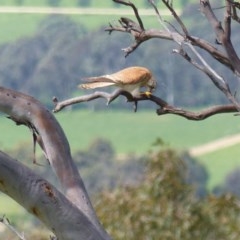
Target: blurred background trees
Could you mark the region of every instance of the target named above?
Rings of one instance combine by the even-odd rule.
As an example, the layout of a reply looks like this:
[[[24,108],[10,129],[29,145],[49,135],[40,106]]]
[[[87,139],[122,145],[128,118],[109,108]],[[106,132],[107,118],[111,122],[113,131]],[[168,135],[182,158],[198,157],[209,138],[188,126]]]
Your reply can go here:
[[[181,154],[171,149],[163,143],[155,145],[145,156],[140,157],[130,154],[119,160],[110,142],[103,139],[96,139],[84,150],[74,153],[74,159],[81,172],[82,176],[91,196],[98,215],[107,230],[114,239],[157,239],[182,240],[203,239],[207,240],[218,239],[223,240],[227,239],[238,240],[240,235],[239,223],[240,203],[238,192],[239,187],[238,182],[235,178],[239,179],[239,169],[237,169],[226,178],[226,182],[218,187],[218,191],[211,193],[207,188],[208,173],[203,165],[185,153]],[[44,166],[29,165],[38,170],[42,175],[55,184],[54,174],[49,169],[47,161],[42,157],[38,157],[37,161]],[[30,231],[28,236],[38,240],[45,239],[47,233],[43,230],[35,231],[42,228],[39,222],[30,217],[29,224],[34,231]],[[21,161],[31,162],[32,151],[26,150],[24,143],[10,153]],[[8,232],[5,236],[11,236]]]
[[[112,191],[102,193],[98,199],[96,206],[99,216],[107,230],[114,239],[137,239],[141,240],[148,239],[186,240],[199,239],[207,240],[218,239],[222,240],[227,239],[239,239],[240,233],[239,225],[240,223],[239,215],[240,211],[239,204],[239,200],[230,195],[224,195],[220,197],[215,197],[211,195],[206,195],[200,199],[195,195],[196,185],[188,185],[189,178],[197,172],[192,170],[193,161],[190,166],[185,161],[177,156],[175,152],[169,149],[164,149],[150,156],[145,163],[146,171],[143,178],[138,185],[122,187]]]

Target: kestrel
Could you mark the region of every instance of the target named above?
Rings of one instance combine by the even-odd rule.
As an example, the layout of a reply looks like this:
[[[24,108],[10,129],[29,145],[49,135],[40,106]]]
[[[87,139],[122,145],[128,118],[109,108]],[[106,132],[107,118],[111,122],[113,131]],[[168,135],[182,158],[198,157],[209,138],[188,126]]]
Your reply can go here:
[[[90,82],[84,84],[80,84],[78,87],[85,89],[92,89],[109,86],[114,86],[118,87],[123,90],[129,92],[132,96],[136,96],[140,94],[140,88],[145,87],[147,88],[147,92],[144,94],[149,95],[156,87],[156,82],[152,75],[152,74],[148,69],[144,67],[134,66],[135,67],[130,67],[109,75],[106,75],[95,77],[86,78],[86,80]]]

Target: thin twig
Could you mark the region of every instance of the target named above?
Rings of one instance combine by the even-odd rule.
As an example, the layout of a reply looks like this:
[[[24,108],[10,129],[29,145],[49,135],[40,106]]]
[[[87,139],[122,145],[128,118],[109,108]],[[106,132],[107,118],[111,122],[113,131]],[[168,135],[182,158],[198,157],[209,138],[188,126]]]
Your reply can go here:
[[[155,3],[154,4],[154,0],[148,0],[149,2],[152,6],[153,7],[158,18],[159,23],[160,23],[165,30],[170,33],[171,32],[164,22],[163,18],[161,17],[160,12],[159,12],[157,7]]]
[[[25,235],[24,237],[24,233],[21,233],[12,226],[8,218],[5,217],[7,216],[2,216],[4,217],[0,218],[0,222],[3,224],[9,229],[16,235],[17,235],[20,240],[26,240]]]
[[[190,48],[195,55],[200,61],[203,65],[208,73],[214,76],[214,80],[215,78],[219,83],[220,81],[221,85],[226,86],[226,82],[223,77],[222,77],[212,68],[211,67],[204,59],[197,50],[193,47],[191,43],[187,42],[185,44],[190,47]]]
[[[186,38],[189,34],[187,29],[183,22],[176,12],[173,8],[171,4],[170,4],[168,0],[163,0],[163,2],[172,14],[173,16],[179,24],[181,27],[185,35]]]
[[[129,1],[130,2],[126,2],[121,0],[112,0],[116,3],[123,4],[123,5],[130,6],[133,10],[136,17],[140,26],[143,31],[145,30],[143,23],[139,15],[138,10],[135,6],[134,4]]]
[[[149,0],[149,2],[152,6],[153,7],[158,18],[159,23],[161,24],[166,31],[170,34],[172,38],[177,44],[181,46],[183,42],[186,39],[181,35],[183,34],[179,33],[174,27],[175,31],[176,32],[173,32],[169,29],[165,23],[167,21],[164,21],[159,12],[158,9],[153,0]],[[170,7],[169,3],[166,3],[166,1],[162,1],[166,4],[167,4],[167,8],[168,6],[175,17],[175,15],[177,16],[176,12]],[[183,25],[183,28],[185,28],[180,19],[180,23],[181,27]],[[171,26],[173,27],[172,24]]]
[[[232,6],[232,16],[231,16],[233,20],[234,20],[239,23],[240,23],[240,19],[237,13],[236,7],[234,6]]]
[[[203,64],[204,68],[202,68],[202,71],[211,79],[214,84],[220,91],[224,93],[227,98],[236,106],[236,110],[237,108],[239,112],[240,110],[240,106],[238,102],[234,96],[232,94],[228,84],[227,83],[222,76],[221,76],[213,69],[210,66],[204,59],[196,49],[189,43],[184,43],[186,44],[190,47],[192,51],[195,55],[200,61]]]
[[[240,3],[232,0],[226,0],[234,7],[240,9]]]

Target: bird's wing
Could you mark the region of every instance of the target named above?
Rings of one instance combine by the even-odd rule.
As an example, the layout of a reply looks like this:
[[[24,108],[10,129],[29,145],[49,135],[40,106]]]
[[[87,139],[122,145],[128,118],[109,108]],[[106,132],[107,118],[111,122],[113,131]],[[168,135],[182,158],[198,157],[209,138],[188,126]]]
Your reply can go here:
[[[127,68],[123,70],[118,72],[111,75],[108,75],[110,79],[116,83],[121,84],[137,84],[143,82],[148,81],[151,77],[152,76],[149,70],[145,68],[139,67],[130,67],[132,68]]]
[[[115,85],[122,87],[124,86],[122,85],[134,85],[138,84],[142,86],[147,83],[149,79],[151,79],[152,75],[150,71],[146,68],[142,67],[129,67],[117,72],[112,74],[95,77],[86,78],[87,83],[83,84],[80,84],[78,87],[86,89],[90,89],[108,86]]]

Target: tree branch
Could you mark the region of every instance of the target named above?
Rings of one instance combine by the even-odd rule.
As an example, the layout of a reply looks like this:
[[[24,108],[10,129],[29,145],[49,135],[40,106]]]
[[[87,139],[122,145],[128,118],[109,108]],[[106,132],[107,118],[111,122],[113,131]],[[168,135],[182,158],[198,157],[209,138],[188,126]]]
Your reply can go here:
[[[103,240],[107,239],[102,236],[89,218],[73,204],[51,184],[34,173],[32,170],[0,151],[0,190],[9,196],[25,208],[29,212],[34,215],[46,225],[46,227],[56,235],[58,240],[73,240],[86,239]]]
[[[86,215],[102,236],[107,236],[105,232],[99,223],[82,180],[80,176],[77,168],[72,159],[69,144],[61,127],[51,112],[46,109],[41,103],[32,97],[6,88],[0,87],[0,111],[8,115],[12,119],[19,124],[27,125],[36,135],[40,136],[45,150],[46,155],[62,186],[65,195],[72,203],[74,205]]]
[[[231,102],[236,106],[236,110],[237,108],[240,112],[240,107],[238,102],[232,94],[228,84],[227,83],[222,76],[221,76],[215,71],[211,68],[203,58],[196,50],[191,44],[192,43],[185,42],[186,45],[188,45],[201,64],[198,63],[191,58],[182,48],[179,50],[175,49],[174,52],[179,53],[181,56],[198,69],[200,70],[208,76],[216,87],[222,92],[225,94],[225,95],[229,100]]]
[[[3,224],[9,229],[16,235],[17,235],[20,240],[26,240],[25,235],[24,237],[24,233],[21,233],[12,226],[9,220],[10,219],[7,219],[4,215],[1,219],[0,217],[0,222]]]
[[[182,29],[182,33],[177,32],[173,26],[175,32],[169,29],[162,18],[153,0],[148,0],[154,9],[160,23],[166,31],[160,31],[152,29],[150,30],[146,30],[142,33],[134,31],[136,28],[129,30],[130,24],[127,24],[128,28],[124,24],[120,28],[122,32],[127,32],[133,35],[135,39],[135,43],[128,48],[127,49],[127,54],[129,54],[135,50],[142,42],[152,38],[160,38],[174,41],[181,47],[173,52],[177,52],[198,69],[205,73],[211,80],[219,90],[223,92],[230,102],[234,104],[237,109],[240,110],[239,104],[235,97],[232,94],[228,84],[223,77],[211,68],[195,48],[196,46],[206,51],[219,62],[223,64],[240,76],[240,62],[231,42],[231,8],[230,3],[227,4],[225,18],[225,30],[222,28],[221,23],[217,19],[212,9],[208,0],[200,0],[201,9],[214,29],[219,43],[223,44],[227,53],[227,57],[224,53],[217,49],[208,42],[204,40],[190,35],[186,27],[168,0],[162,0],[162,1],[172,14]],[[199,62],[193,60],[183,47],[187,45]],[[112,24],[111,27],[105,30],[110,32],[119,30],[119,27],[115,28]]]
[[[172,41],[176,41],[178,39],[182,40],[184,37],[176,31],[169,31],[169,30],[164,23],[164,30],[152,29],[147,29],[143,30],[139,24],[128,18],[120,18],[119,22],[121,26],[115,26],[111,24],[105,30],[110,34],[115,31],[127,33],[133,35],[134,41],[129,47],[121,49],[125,52],[125,57],[126,57],[139,47],[142,43],[150,39],[156,38],[168,40]],[[196,46],[204,50],[209,53],[212,57],[225,66],[231,70],[235,72],[235,69],[232,64],[232,63],[224,53],[215,47],[210,43],[203,39],[197,38],[199,37],[189,35],[184,24],[179,20],[178,21],[183,31],[193,46]],[[155,5],[153,5],[158,17],[162,25],[163,22],[160,15],[160,14]],[[170,10],[174,12],[174,10],[170,8]],[[167,0],[163,2],[168,2]],[[179,16],[177,19],[180,19]]]
[[[240,2],[238,1],[231,0],[227,0],[228,3],[227,4],[231,5],[232,8],[235,9],[236,12],[236,9],[240,9]]]
[[[163,108],[158,109],[157,112],[158,115],[171,114],[177,115],[185,118],[189,120],[193,120],[197,121],[206,119],[207,118],[217,114],[228,113],[233,113],[237,112],[236,106],[232,104],[230,105],[224,105],[214,106],[203,110],[198,112],[194,112],[182,109],[183,108],[177,108],[169,106],[167,106]]]
[[[116,3],[123,4],[123,5],[130,6],[132,8],[137,19],[140,27],[143,32],[144,30],[144,26],[142,21],[139,15],[138,10],[135,6],[134,4],[129,1],[130,2],[126,2],[122,0],[112,0]]]
[[[189,34],[188,31],[186,27],[183,22],[174,9],[173,10],[172,4],[170,4],[169,0],[162,0],[162,1],[172,14],[173,16],[181,27],[182,30],[186,38]],[[153,0],[149,0],[150,3],[153,7],[162,25],[164,25],[163,23],[163,19],[161,17],[156,5],[155,4]],[[169,31],[168,28],[167,30]],[[165,28],[166,30],[166,27]]]
[[[119,90],[117,90],[110,94],[106,92],[103,92],[97,91],[91,94],[80,96],[73,98],[69,99],[59,102],[57,98],[55,97],[53,98],[53,102],[55,106],[53,110],[54,113],[56,113],[60,111],[64,108],[68,106],[73,105],[78,103],[87,102],[96,99],[101,98],[105,98],[107,101],[107,105],[108,105],[118,97],[124,91],[122,91],[118,89]]]
[[[209,0],[200,0],[200,7],[202,12],[206,17],[208,21],[211,25],[217,37],[217,41],[221,44],[222,44],[227,54],[229,60],[234,69],[234,71],[239,77],[240,75],[240,60],[232,44],[231,39],[231,8],[230,4],[228,0],[225,1],[226,5],[226,8],[224,20],[224,30],[220,22],[217,18],[212,10]]]
[[[233,20],[237,21],[236,22],[240,23],[240,19],[237,13],[237,8],[236,10],[237,7],[236,6],[232,6],[232,16],[231,16]]]
[[[181,108],[178,108],[169,104],[162,99],[152,94],[149,96],[142,94],[138,96],[133,98],[131,95],[126,92],[119,90],[112,93],[102,92],[94,92],[94,93],[70,99],[59,102],[55,98],[55,107],[53,111],[56,112],[60,111],[67,106],[74,104],[86,102],[94,100],[99,98],[103,98],[107,100],[107,105],[111,103],[114,100],[121,95],[125,96],[129,102],[150,101],[161,107],[155,112],[159,115],[170,114],[178,115],[190,120],[203,120],[211,116],[222,113],[236,113],[237,109],[234,104],[214,106],[195,113]]]

